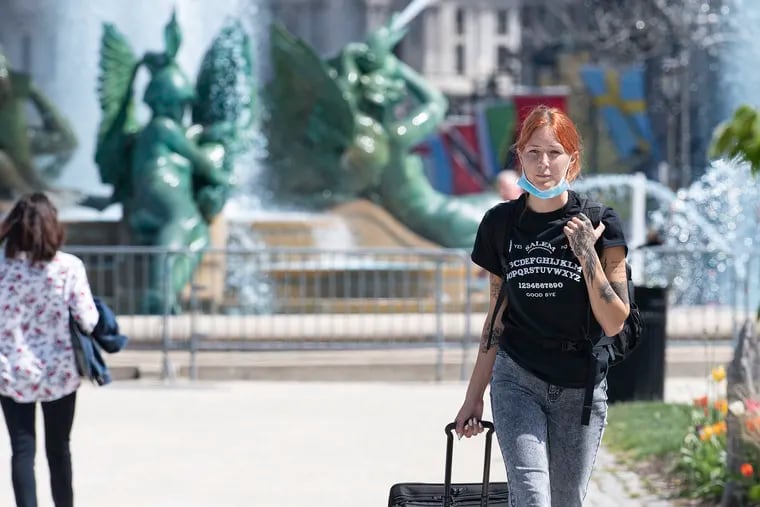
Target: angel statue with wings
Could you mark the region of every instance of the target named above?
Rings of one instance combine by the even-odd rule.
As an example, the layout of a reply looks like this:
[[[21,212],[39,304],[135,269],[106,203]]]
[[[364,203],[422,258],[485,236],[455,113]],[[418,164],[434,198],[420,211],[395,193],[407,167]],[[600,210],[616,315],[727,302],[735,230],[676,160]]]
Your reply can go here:
[[[150,263],[148,287],[143,302],[145,313],[158,313],[177,310],[177,295],[190,281],[205,248],[210,244],[209,224],[222,209],[232,189],[234,157],[245,148],[245,132],[252,122],[252,70],[249,40],[240,23],[232,22],[225,26],[205,54],[195,88],[174,60],[181,42],[181,32],[173,14],[164,31],[165,47],[164,52],[148,52],[138,61],[123,35],[111,24],[105,24],[101,45],[100,77],[98,89],[102,113],[95,158],[103,181],[114,186],[111,201],[121,203],[133,244],[159,247],[165,255],[154,255]],[[142,99],[153,114],[144,126],[138,125],[134,113],[134,81],[141,66],[151,75]],[[184,119],[188,110],[192,110],[192,123],[186,124]]]
[[[269,183],[278,196],[323,207],[358,197],[372,198],[409,228],[423,237],[446,247],[471,247],[483,212],[498,201],[495,194],[456,197],[442,194],[434,189],[426,176],[422,160],[414,150],[423,141],[437,131],[444,119],[448,105],[446,98],[417,72],[394,55],[393,49],[405,34],[410,17],[402,14],[368,35],[365,41],[350,43],[334,58],[324,61],[303,41],[290,35],[282,26],[272,25],[271,44],[274,78],[268,87],[271,115],[266,124],[271,171]]]

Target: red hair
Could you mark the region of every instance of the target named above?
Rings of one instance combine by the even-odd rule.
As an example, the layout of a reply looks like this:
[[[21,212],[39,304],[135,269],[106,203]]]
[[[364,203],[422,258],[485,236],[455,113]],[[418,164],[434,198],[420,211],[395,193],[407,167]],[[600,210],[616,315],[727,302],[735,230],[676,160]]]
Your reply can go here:
[[[530,137],[539,129],[546,127],[550,128],[557,140],[568,154],[578,153],[575,159],[570,165],[567,176],[567,181],[571,182],[577,178],[580,173],[580,159],[582,151],[582,143],[580,135],[572,120],[561,110],[543,105],[538,105],[530,112],[522,124],[515,146],[519,152],[524,150]]]

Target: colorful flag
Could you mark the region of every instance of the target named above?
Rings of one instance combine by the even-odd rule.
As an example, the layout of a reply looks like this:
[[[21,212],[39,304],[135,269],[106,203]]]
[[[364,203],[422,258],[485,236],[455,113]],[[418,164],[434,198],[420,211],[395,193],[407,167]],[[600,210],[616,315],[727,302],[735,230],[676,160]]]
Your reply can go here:
[[[643,150],[651,153],[653,157],[658,158],[657,147],[649,118],[647,114],[646,107],[644,75],[644,68],[638,65],[628,67],[621,72],[620,78],[621,86],[620,90],[622,106],[621,107],[623,111],[631,120],[639,138],[639,144]]]
[[[655,141],[646,109],[643,68],[639,66],[629,66],[619,72],[615,69],[602,67],[598,65],[584,65],[580,71],[581,77],[607,127],[611,139],[621,157],[628,157],[632,155],[646,153],[655,154]]]
[[[416,150],[422,157],[426,173],[433,187],[440,192],[447,194],[453,194],[454,190],[451,165],[444,141],[440,133],[436,133],[421,144]]]
[[[517,124],[514,130],[519,131],[523,122],[528,115],[536,106],[543,105],[553,108],[556,108],[567,113],[567,97],[563,94],[548,94],[547,93],[525,93],[515,94],[512,98],[514,102],[517,113]]]
[[[492,179],[503,169],[510,149],[514,141],[515,123],[516,123],[514,102],[508,101],[500,101],[483,104],[479,106],[476,115],[477,132],[482,164],[482,171],[487,178]]]

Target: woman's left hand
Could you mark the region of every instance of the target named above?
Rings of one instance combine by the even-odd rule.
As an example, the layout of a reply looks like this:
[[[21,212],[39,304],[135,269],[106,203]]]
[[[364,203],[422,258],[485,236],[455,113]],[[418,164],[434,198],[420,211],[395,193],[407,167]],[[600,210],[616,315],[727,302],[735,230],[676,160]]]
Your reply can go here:
[[[601,221],[595,229],[592,223],[583,213],[580,213],[567,222],[564,228],[564,232],[568,240],[571,249],[576,256],[580,259],[585,258],[594,251],[594,246],[605,230],[605,226]]]

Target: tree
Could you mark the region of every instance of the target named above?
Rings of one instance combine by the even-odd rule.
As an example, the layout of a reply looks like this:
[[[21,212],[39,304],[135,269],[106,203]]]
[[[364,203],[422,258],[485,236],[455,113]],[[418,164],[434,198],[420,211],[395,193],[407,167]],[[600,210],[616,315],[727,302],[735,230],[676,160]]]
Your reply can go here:
[[[716,128],[710,150],[710,156],[715,158],[723,156],[728,158],[746,161],[750,166],[752,173],[756,176],[760,171],[760,114],[758,110],[747,105],[743,105],[736,110],[731,119],[721,124]]]

